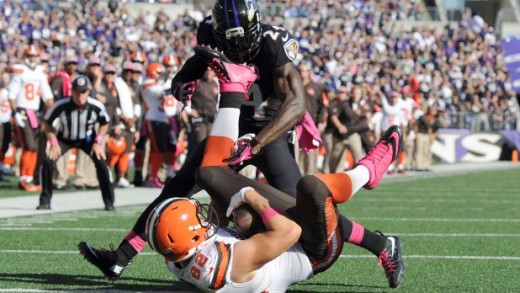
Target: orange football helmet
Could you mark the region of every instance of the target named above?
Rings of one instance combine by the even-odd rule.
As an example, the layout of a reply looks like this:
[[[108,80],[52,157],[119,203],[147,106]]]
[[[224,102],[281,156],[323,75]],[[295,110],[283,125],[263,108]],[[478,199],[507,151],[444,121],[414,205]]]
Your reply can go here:
[[[162,62],[164,66],[178,66],[180,65],[180,61],[178,57],[176,55],[172,54],[168,54],[163,57]]]
[[[196,200],[192,199],[174,197],[166,200],[157,205],[149,215],[146,225],[146,238],[152,249],[162,255],[168,260],[175,262],[179,262],[187,259],[194,255],[198,250],[198,248],[213,236],[217,227],[210,219],[213,211],[208,205],[202,204]]]
[[[29,45],[24,51],[24,57],[40,56],[41,55],[41,51],[40,50],[37,46],[33,45]]]
[[[146,70],[146,76],[151,79],[158,79],[164,71],[162,65],[156,62],[153,62],[149,64]]]
[[[133,53],[132,53],[130,57],[131,61],[135,63],[139,63],[143,64],[146,63],[147,59],[145,54],[142,52],[138,51]]]
[[[33,45],[29,45],[24,51],[24,56],[26,65],[29,67],[34,69],[38,64],[41,53],[40,49],[37,46]]]
[[[118,155],[123,154],[127,146],[126,141],[124,137],[119,137],[117,138],[113,136],[110,136],[106,144],[106,148],[108,153],[114,155]]]

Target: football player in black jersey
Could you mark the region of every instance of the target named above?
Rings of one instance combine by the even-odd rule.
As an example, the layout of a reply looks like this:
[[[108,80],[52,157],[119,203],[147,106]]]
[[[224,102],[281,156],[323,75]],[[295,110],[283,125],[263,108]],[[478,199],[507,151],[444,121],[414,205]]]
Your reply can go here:
[[[255,0],[217,0],[210,15],[201,22],[197,32],[197,40],[199,45],[219,48],[232,62],[254,64],[257,68],[259,78],[248,94],[249,99],[242,104],[239,125],[239,140],[248,145],[249,156],[237,156],[229,160],[234,164],[243,166],[250,164],[256,166],[264,175],[269,184],[283,192],[296,197],[296,185],[302,176],[293,155],[293,145],[289,143],[289,132],[302,118],[305,113],[305,92],[300,75],[292,61],[298,56],[298,43],[289,32],[282,28],[261,23],[260,15]],[[99,268],[108,279],[116,280],[131,261],[145,246],[145,228],[147,217],[156,205],[168,198],[188,196],[196,184],[195,172],[199,167],[204,156],[205,141],[201,141],[189,155],[179,171],[166,185],[159,196],[146,209],[141,215],[130,232],[115,251],[97,249],[83,241],[78,247],[87,260]],[[196,54],[187,60],[181,69],[172,80],[172,92],[175,98],[183,102],[189,101],[199,80],[208,68],[207,58]],[[346,231],[347,241],[363,247],[371,251],[382,251],[387,243],[387,238],[366,229],[360,225],[343,217],[342,221]],[[353,233],[361,237],[347,237]],[[240,158],[248,158],[245,162]]]

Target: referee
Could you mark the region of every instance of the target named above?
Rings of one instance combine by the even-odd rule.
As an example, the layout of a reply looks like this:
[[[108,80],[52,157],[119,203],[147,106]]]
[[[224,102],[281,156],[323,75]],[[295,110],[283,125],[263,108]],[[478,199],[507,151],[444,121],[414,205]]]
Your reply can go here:
[[[103,104],[97,100],[89,97],[91,86],[89,79],[85,75],[80,75],[73,80],[71,97],[58,100],[47,112],[42,123],[43,129],[47,136],[48,145],[43,164],[40,170],[42,189],[38,210],[44,210],[50,209],[50,203],[52,195],[52,178],[54,166],[57,159],[71,148],[77,148],[90,155],[95,165],[98,180],[100,184],[105,210],[110,211],[114,210],[114,192],[110,177],[110,172],[106,162],[105,150],[102,144],[109,127],[109,117]],[[52,126],[56,119],[59,119],[61,127],[56,131]],[[100,124],[96,133],[96,124]]]

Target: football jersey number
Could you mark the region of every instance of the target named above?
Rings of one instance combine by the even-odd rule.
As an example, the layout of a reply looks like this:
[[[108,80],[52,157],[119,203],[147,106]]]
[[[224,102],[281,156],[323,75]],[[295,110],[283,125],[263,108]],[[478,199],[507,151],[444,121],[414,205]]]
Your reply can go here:
[[[288,38],[288,34],[284,28],[276,26],[273,26],[271,27],[275,30],[269,30],[264,32],[263,35],[265,37],[269,36],[270,37],[274,40],[278,40],[277,39],[280,35],[281,34],[285,33],[282,39],[285,42]]]
[[[196,256],[195,261],[195,262],[200,268],[194,265],[195,266],[192,266],[190,271],[191,275],[194,279],[199,280],[201,275],[201,268],[204,267],[208,260],[208,259],[204,254],[200,253]]]
[[[35,86],[33,83],[29,83],[25,84],[25,99],[31,101],[35,99],[35,97],[39,97],[40,96],[41,86],[38,86],[36,89]]]

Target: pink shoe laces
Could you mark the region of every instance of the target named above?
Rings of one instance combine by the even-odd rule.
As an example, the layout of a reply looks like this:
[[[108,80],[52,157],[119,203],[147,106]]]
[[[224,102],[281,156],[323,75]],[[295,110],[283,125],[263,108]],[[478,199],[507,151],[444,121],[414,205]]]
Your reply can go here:
[[[371,150],[369,155],[365,158],[375,163],[381,162],[384,157],[388,154],[388,150],[391,146],[386,142],[381,142],[381,145],[377,145]]]
[[[388,252],[388,251],[384,250],[379,256],[379,260],[378,265],[383,267],[384,268],[386,273],[389,274],[395,272],[395,265]]]

